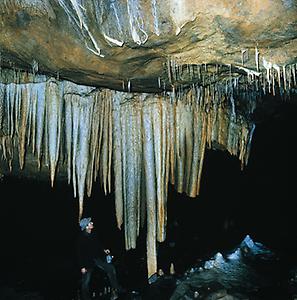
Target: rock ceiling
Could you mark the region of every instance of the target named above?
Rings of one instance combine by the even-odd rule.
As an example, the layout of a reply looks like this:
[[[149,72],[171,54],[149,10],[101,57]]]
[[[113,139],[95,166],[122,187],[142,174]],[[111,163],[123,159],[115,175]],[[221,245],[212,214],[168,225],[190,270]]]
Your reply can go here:
[[[264,94],[290,100],[296,94],[297,56],[297,1],[263,1],[251,0],[243,1],[127,0],[123,1],[63,0],[1,0],[0,5],[0,103],[1,173],[48,179],[53,186],[56,179],[66,180],[73,185],[74,196],[79,199],[80,206],[79,217],[83,212],[83,200],[91,193],[92,183],[99,181],[106,194],[114,190],[118,227],[124,229],[126,249],[135,248],[141,226],[147,227],[148,277],[157,272],[156,243],[166,239],[167,201],[167,187],[170,182],[180,192],[185,192],[191,197],[198,196],[205,149],[221,149],[239,157],[243,168],[247,163],[255,125],[252,115]]]

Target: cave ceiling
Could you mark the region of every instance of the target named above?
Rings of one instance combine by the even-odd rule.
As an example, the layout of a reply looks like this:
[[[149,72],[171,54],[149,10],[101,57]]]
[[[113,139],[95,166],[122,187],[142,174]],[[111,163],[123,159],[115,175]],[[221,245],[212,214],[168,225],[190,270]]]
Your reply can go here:
[[[297,51],[297,0],[260,0],[234,1],[212,0],[127,0],[123,1],[65,0],[0,0],[0,175],[24,176],[38,180],[48,180],[53,187],[56,180],[63,180],[73,186],[74,197],[79,200],[79,218],[83,213],[84,198],[90,196],[93,183],[98,181],[106,194],[114,190],[118,228],[124,228],[126,249],[135,248],[140,227],[147,226],[148,277],[156,272],[156,242],[166,239],[167,205],[167,189],[169,183],[174,185],[177,191],[195,198],[199,193],[205,149],[223,150],[238,157],[242,168],[247,164],[254,130],[256,126],[255,111],[263,106],[263,98],[269,96],[270,104],[263,107],[267,112],[275,108],[274,99],[296,101]]]

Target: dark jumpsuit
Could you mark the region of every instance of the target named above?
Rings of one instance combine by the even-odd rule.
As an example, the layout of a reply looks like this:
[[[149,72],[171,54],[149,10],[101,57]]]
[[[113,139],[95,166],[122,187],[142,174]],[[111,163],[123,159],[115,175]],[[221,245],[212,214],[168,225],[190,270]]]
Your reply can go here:
[[[88,269],[86,273],[82,274],[81,290],[82,298],[83,300],[87,300],[91,299],[90,292],[90,286],[91,276],[93,272],[95,267],[97,267],[105,271],[107,274],[112,288],[116,290],[120,290],[120,286],[117,280],[115,268],[113,264],[106,262],[106,255],[103,247],[94,232],[89,233],[85,231],[82,231],[79,236],[77,245],[78,261],[80,269],[84,268]]]

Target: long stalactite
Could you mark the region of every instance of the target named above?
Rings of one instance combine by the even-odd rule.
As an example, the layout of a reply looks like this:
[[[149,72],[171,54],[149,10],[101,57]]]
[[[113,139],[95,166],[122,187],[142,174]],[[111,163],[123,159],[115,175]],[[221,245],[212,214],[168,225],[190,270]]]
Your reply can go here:
[[[135,248],[141,227],[147,226],[147,260],[148,278],[157,271],[157,258],[156,243],[164,241],[166,237],[167,209],[167,192],[169,183],[173,184],[179,193],[185,192],[191,197],[199,196],[205,149],[223,149],[238,157],[243,167],[247,164],[255,125],[249,117],[256,106],[257,98],[265,87],[273,93],[271,71],[265,81],[255,81],[245,77],[244,82],[239,85],[238,78],[230,78],[226,81],[217,82],[199,73],[203,67],[191,70],[192,74],[198,73],[205,85],[193,84],[189,86],[173,86],[171,91],[164,90],[161,94],[131,93],[78,85],[71,82],[25,72],[2,69],[0,77],[0,151],[10,170],[13,165],[13,161],[18,160],[20,169],[26,168],[26,154],[31,153],[37,157],[37,170],[44,166],[48,168],[50,181],[53,186],[60,167],[65,165],[69,184],[72,182],[74,197],[79,199],[79,219],[83,214],[84,198],[90,196],[93,183],[98,181],[106,194],[114,188],[117,225],[124,230],[126,249]],[[241,112],[238,94],[243,97],[245,115]],[[172,80],[177,76],[177,71],[169,67]],[[279,87],[284,91],[289,80],[285,82]],[[279,74],[275,72],[275,77],[279,82]],[[249,92],[244,92],[252,87],[254,92]],[[17,148],[18,157],[13,156]],[[296,78],[292,73],[290,78]]]

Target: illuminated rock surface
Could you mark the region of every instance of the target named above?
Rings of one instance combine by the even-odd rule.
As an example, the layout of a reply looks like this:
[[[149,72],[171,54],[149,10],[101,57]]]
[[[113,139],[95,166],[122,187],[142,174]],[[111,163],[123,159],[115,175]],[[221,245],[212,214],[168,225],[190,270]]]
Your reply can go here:
[[[124,230],[126,250],[135,248],[140,229],[147,226],[148,278],[157,271],[156,241],[162,242],[166,237],[168,183],[173,184],[178,192],[194,197],[199,195],[205,149],[226,150],[240,159],[242,168],[247,164],[255,126],[254,113],[264,95],[276,96],[286,100],[296,97],[297,1],[218,1],[147,1],[143,0],[111,1],[77,1],[3,0],[0,4],[0,103],[1,173],[47,180],[54,186],[56,180],[65,180],[72,184],[74,197],[79,198],[79,218],[83,212],[84,197],[90,196],[94,181],[98,181],[106,194],[114,191],[117,225]]]

